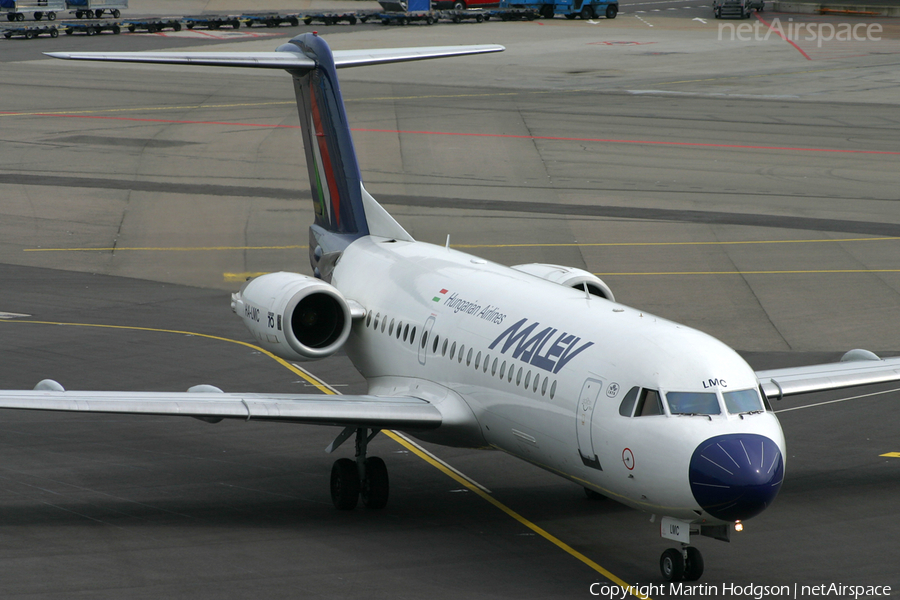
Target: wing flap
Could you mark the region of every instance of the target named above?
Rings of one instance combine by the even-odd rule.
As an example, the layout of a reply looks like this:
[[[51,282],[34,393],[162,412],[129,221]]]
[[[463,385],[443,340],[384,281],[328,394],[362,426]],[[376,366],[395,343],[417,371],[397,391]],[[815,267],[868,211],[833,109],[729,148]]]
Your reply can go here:
[[[1,390],[0,395],[0,409],[16,409],[167,416],[188,416],[209,419],[230,418],[344,426],[405,429],[434,429],[442,424],[442,415],[436,407],[426,401],[409,397],[386,397],[366,395],[352,396],[325,396],[317,394],[280,395],[216,393],[212,392],[120,392],[19,390]]]
[[[895,381],[900,381],[900,357],[880,359],[871,355],[875,359],[855,360],[848,360],[840,362],[799,367],[757,371],[756,374],[764,391],[769,398],[779,399],[786,396],[865,385]]]

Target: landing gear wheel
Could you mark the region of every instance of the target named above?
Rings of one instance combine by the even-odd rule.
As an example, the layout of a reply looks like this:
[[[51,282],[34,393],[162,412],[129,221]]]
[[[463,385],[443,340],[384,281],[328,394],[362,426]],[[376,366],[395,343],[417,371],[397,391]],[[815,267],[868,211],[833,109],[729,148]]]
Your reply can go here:
[[[355,508],[358,502],[360,491],[360,484],[358,470],[354,460],[343,458],[336,461],[332,467],[330,488],[332,500],[335,507],[340,510],[351,510]]]
[[[366,459],[365,468],[365,478],[362,484],[360,494],[364,504],[369,509],[381,509],[385,507],[387,503],[389,495],[389,482],[387,469],[383,459],[376,457],[371,457]]]
[[[606,10],[605,15],[607,19],[615,19],[618,13],[618,9],[616,5],[609,5]]]
[[[699,550],[694,547],[690,546],[686,548],[687,555],[685,563],[685,568],[683,578],[686,581],[697,581],[702,576],[704,568],[704,564],[702,556]]]
[[[684,575],[685,567],[685,563],[684,558],[680,550],[670,548],[663,552],[660,559],[660,569],[663,576],[666,581],[673,582],[681,581]]]

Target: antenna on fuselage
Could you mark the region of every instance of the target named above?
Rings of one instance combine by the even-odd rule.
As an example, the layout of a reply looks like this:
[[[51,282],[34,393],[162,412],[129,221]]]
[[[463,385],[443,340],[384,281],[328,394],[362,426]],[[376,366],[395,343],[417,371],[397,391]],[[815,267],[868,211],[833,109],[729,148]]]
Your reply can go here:
[[[450,234],[448,234],[446,240],[445,248],[448,250],[450,249]]]

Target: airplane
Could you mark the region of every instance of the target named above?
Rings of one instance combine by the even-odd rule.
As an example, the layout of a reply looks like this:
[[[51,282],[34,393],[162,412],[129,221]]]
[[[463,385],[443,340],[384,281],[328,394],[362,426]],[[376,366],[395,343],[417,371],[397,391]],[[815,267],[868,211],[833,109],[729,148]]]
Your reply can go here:
[[[245,282],[230,303],[259,346],[288,361],[315,361],[343,350],[368,383],[367,395],[346,395],[225,393],[207,384],[182,392],[66,391],[57,381],[43,380],[31,391],[0,390],[0,408],[195,417],[210,422],[232,419],[291,422],[342,427],[327,453],[354,437],[356,459],[340,458],[333,465],[329,489],[336,509],[383,508],[389,499],[389,476],[384,460],[368,454],[367,445],[382,429],[400,430],[426,442],[457,447],[498,449],[582,486],[589,496],[604,496],[658,517],[660,536],[678,543],[660,556],[660,571],[666,581],[697,581],[702,575],[705,562],[690,540],[703,535],[728,542],[731,532],[773,504],[785,476],[785,438],[769,401],[798,394],[900,380],[900,358],[881,359],[869,351],[852,350],[836,363],[755,372],[733,349],[709,335],[619,303],[605,282],[585,270],[549,264],[500,265],[448,247],[418,242],[368,193],[362,181],[335,69],[504,51],[499,45],[333,51],[317,33],[305,33],[269,52],[47,53],[62,59],[285,69],[293,79],[315,214],[309,233],[309,259],[314,276],[288,272],[264,274]]]

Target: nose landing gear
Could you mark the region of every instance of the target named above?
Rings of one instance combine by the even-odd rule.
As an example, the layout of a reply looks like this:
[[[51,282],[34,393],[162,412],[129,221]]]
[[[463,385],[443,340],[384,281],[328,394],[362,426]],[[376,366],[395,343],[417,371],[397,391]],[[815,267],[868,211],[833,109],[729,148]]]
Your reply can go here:
[[[665,580],[670,582],[685,581],[696,581],[703,575],[704,563],[699,549],[682,543],[682,549],[670,548],[663,552],[660,559],[660,570]]]
[[[347,427],[326,450],[331,452],[352,435],[356,434],[356,461],[347,458],[337,459],[332,468],[330,486],[331,495],[334,506],[340,510],[351,510],[355,508],[360,498],[368,509],[380,509],[386,506],[389,495],[389,480],[386,466],[383,460],[377,457],[367,457],[367,443],[377,435],[380,430],[376,429],[358,428]]]

